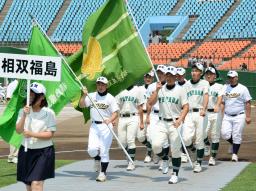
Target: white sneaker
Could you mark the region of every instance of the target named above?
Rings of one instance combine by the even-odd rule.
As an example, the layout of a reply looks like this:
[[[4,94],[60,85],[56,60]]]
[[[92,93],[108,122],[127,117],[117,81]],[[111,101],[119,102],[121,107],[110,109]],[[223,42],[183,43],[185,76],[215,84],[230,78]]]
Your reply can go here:
[[[144,160],[144,163],[150,163],[152,159],[151,158],[149,155],[147,155]]]
[[[163,160],[160,160],[160,164],[158,169],[160,172],[163,168]]]
[[[170,184],[174,184],[178,183],[178,176],[177,176],[173,173],[172,173],[171,177],[168,182]]]
[[[169,170],[169,160],[163,160],[162,165],[162,172],[163,174],[167,174]]]
[[[210,157],[208,164],[210,166],[215,166],[216,164],[215,158],[214,157]]]
[[[206,145],[204,151],[204,156],[209,156],[210,154],[210,146]]]
[[[193,169],[194,173],[200,173],[202,171],[202,167],[201,166],[197,161],[194,166],[194,171]]]
[[[96,181],[101,182],[105,182],[106,180],[106,176],[104,172],[100,172],[97,178],[96,177]]]
[[[100,172],[101,168],[101,161],[99,160],[94,160],[94,171],[96,172]]]
[[[12,163],[17,164],[18,162],[18,158],[17,157],[13,157],[12,159]]]
[[[230,145],[228,149],[228,154],[232,154],[233,152],[233,145]]]
[[[156,155],[153,157],[153,160],[154,164],[158,164],[160,160],[160,157]]]
[[[128,165],[127,169],[125,170],[130,171],[136,170],[135,169],[135,165],[133,163],[129,162]]]
[[[234,162],[238,162],[238,156],[236,154],[232,154],[232,161]]]
[[[181,156],[181,162],[183,163],[187,163],[188,161],[187,155],[184,153],[182,153]]]

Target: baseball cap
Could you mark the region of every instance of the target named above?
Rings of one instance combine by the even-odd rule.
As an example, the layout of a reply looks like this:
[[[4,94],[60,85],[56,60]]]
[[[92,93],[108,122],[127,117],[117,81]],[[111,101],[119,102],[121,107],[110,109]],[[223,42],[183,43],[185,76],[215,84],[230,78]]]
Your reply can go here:
[[[177,69],[175,67],[171,66],[170,66],[166,68],[166,74],[169,73],[173,75],[176,75],[177,73]]]
[[[214,68],[212,67],[208,67],[207,69],[206,67],[205,73],[209,71],[210,72],[214,74],[216,74],[216,72]]]
[[[154,73],[151,69],[151,71],[145,74],[144,73],[144,77],[148,75],[152,77],[154,77]]]
[[[180,75],[184,75],[186,72],[187,71],[183,68],[177,68],[177,74]]]
[[[236,71],[230,70],[227,74],[228,77],[238,77],[238,73]]]
[[[202,64],[198,62],[196,62],[193,66],[192,64],[192,68],[195,67],[203,72],[204,70],[204,68]]]
[[[30,87],[30,91],[31,89],[34,93],[38,94],[42,94],[41,93],[45,95],[46,94],[46,90],[44,86],[40,83],[36,82],[33,82]]]
[[[158,71],[158,70],[164,73],[166,73],[166,66],[162,65],[158,65],[156,71]]]
[[[105,84],[108,84],[108,81],[106,77],[100,76],[102,77],[98,77],[96,81],[97,82],[101,82]]]

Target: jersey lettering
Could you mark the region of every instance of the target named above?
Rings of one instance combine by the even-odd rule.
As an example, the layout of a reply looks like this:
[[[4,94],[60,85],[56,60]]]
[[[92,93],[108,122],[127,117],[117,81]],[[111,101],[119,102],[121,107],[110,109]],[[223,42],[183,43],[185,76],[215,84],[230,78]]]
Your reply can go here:
[[[110,106],[103,103],[95,103],[95,105],[96,105],[98,109],[106,109]],[[95,107],[93,105],[90,107]]]
[[[226,93],[225,96],[229,98],[236,98],[240,96],[240,93]]]
[[[159,97],[158,99],[160,104],[161,103],[167,102],[177,104],[179,103],[179,99],[178,99],[174,97],[170,97],[164,96],[166,97]]]
[[[209,95],[213,97],[218,97],[218,92],[214,91],[210,91],[210,94]]]
[[[203,91],[201,90],[192,90],[187,93],[187,97],[190,97],[194,95],[203,96]]]
[[[128,96],[124,96],[126,97],[122,97],[119,99],[123,102],[127,102],[125,101],[130,102],[137,103],[137,101],[136,97]]]

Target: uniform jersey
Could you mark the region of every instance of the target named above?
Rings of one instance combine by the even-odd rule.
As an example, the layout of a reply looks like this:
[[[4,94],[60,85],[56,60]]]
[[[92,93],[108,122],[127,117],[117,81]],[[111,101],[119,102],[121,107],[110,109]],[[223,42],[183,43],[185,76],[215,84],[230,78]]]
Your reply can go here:
[[[102,119],[95,107],[93,105],[89,98],[90,95],[90,97],[92,100],[96,105],[99,111],[105,120],[106,119],[110,117],[111,117],[112,113],[113,113],[119,110],[118,106],[115,99],[111,94],[107,93],[106,95],[102,96],[99,95],[98,92],[92,92],[94,93],[89,93],[89,96],[88,96],[86,96],[85,101],[87,107],[90,107],[90,112],[91,120],[94,121],[102,121]]]
[[[224,85],[223,90],[223,101],[225,104],[225,113],[229,115],[240,114],[238,113],[244,112],[245,108],[245,102],[246,102],[252,99],[252,98],[247,88],[243,85],[239,83],[237,86],[233,87],[232,87],[229,85]]]
[[[183,105],[187,104],[188,102],[186,93],[184,88],[180,87],[182,86],[175,85],[175,87],[170,90],[167,89],[166,85],[166,83],[158,93],[158,99],[160,112],[159,110],[159,116],[169,119],[172,118],[177,118],[179,117],[182,110]]]
[[[202,107],[203,109],[203,103],[204,95],[208,93],[209,89],[209,83],[205,80],[200,79],[200,81],[195,84],[193,84],[192,85],[191,80],[187,81],[185,88],[186,88],[187,96],[189,104],[190,109],[197,108],[201,109]]]
[[[147,92],[146,90],[146,95],[148,98],[152,95],[155,90],[156,92],[156,86],[157,82],[155,82],[151,84],[148,86]],[[159,110],[159,102],[157,101],[152,108],[152,110],[160,111]]]
[[[118,104],[120,107],[120,114],[124,114],[137,113],[138,109],[137,108],[138,106],[143,104],[144,102],[144,96],[145,95],[141,94],[139,87],[135,86],[132,89],[128,90],[126,89],[124,90],[116,96],[116,100]]]
[[[148,98],[146,93],[147,91],[147,87],[146,89],[145,85],[137,87],[139,88],[139,91],[143,96],[144,101],[143,106],[143,111],[146,111],[146,105]]]
[[[213,109],[215,106],[217,102],[218,97],[221,96],[222,96],[223,86],[224,85],[217,83],[215,83],[209,87],[209,96],[208,109]]]

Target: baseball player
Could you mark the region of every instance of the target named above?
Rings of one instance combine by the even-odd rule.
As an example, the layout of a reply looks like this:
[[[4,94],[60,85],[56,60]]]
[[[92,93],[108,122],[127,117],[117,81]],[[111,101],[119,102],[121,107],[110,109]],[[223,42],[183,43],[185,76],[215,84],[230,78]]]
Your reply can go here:
[[[144,145],[146,146],[147,150],[146,156],[144,160],[145,163],[147,163],[151,162],[152,158],[152,148],[151,144],[149,140],[150,140],[150,128],[147,128],[146,124],[143,129],[139,128],[138,127],[137,137],[140,142]],[[144,85],[140,86],[139,85],[140,93],[145,96],[144,97],[145,102],[143,105],[143,112],[144,114],[143,119],[146,119],[146,112],[147,114],[146,103],[148,98],[146,94],[146,92],[148,88],[149,85],[153,83],[154,77],[154,73],[155,72],[151,71],[150,72],[144,75]]]
[[[180,67],[181,68],[177,68],[176,83],[178,85],[182,87],[184,87],[187,81],[185,78],[186,71],[185,69]],[[181,162],[183,163],[187,163],[188,161],[188,159],[184,149],[182,145],[181,150],[182,151],[181,158]],[[182,126],[181,130],[181,132],[183,128]],[[184,124],[183,125],[184,127]]]
[[[209,99],[207,113],[208,111],[208,121],[205,136],[207,137],[204,139],[205,145],[205,156],[209,156],[211,151],[211,156],[208,163],[210,166],[214,166],[216,164],[216,160],[215,159],[218,151],[219,145],[220,136],[221,122],[221,116],[220,107],[222,99],[222,93],[223,85],[220,84],[215,82],[216,76],[216,71],[213,67],[208,67],[205,71],[205,76],[204,74],[205,79],[209,82],[210,86],[209,91]],[[211,150],[210,148],[210,143],[208,139],[208,135],[209,133],[212,142],[211,146]]]
[[[161,82],[157,83],[156,91],[154,91],[149,101],[149,105],[154,105],[158,99],[159,103],[159,119],[154,130],[154,136],[152,136],[152,146],[153,150],[163,161],[162,173],[168,173],[169,167],[169,159],[168,155],[169,149],[163,148],[163,145],[168,141],[171,147],[173,172],[169,181],[170,184],[176,184],[178,181],[178,177],[179,169],[181,165],[181,152],[180,150],[181,146],[181,142],[177,130],[180,126],[184,120],[189,108],[188,103],[187,96],[184,88],[175,84],[176,76],[177,71],[175,67],[169,66],[166,71],[166,85],[162,86]]]
[[[151,134],[153,134],[154,129],[157,128],[156,123],[159,119],[159,105],[158,101],[153,105],[147,104],[147,107],[146,124],[148,132]],[[158,65],[156,71],[158,77],[163,86],[166,82],[166,78],[165,74],[166,70],[166,66],[162,65]],[[153,92],[156,91],[156,86],[157,82],[153,82],[155,83],[150,84],[146,92],[146,95],[149,99]],[[164,145],[165,150],[167,153],[167,149],[169,153],[169,145],[167,141]],[[159,170],[162,170],[162,163],[161,161],[159,168]],[[159,160],[160,159],[156,159],[154,162],[157,164]],[[148,138],[151,143],[151,136],[149,135],[150,136]],[[158,156],[157,158],[159,158]]]
[[[90,107],[90,114],[92,123],[89,131],[88,150],[89,155],[95,159],[95,163],[94,167],[96,172],[100,171],[96,181],[102,182],[106,181],[106,172],[109,162],[109,151],[112,141],[112,132],[108,129],[113,127],[112,123],[114,122],[118,115],[118,111],[119,109],[115,99],[112,95],[107,92],[107,86],[108,82],[107,78],[103,77],[99,77],[96,81],[96,86],[97,92],[89,93],[89,97],[87,90],[83,90],[83,94],[80,99],[79,104],[80,108]],[[92,102],[94,102],[98,109],[98,112],[97,110]],[[104,120],[102,119],[101,115],[103,116]],[[91,102],[90,98],[93,100]]]
[[[202,171],[201,163],[204,155],[204,138],[205,132],[204,127],[206,127],[207,119],[206,114],[209,96],[208,95],[209,84],[206,80],[200,79],[202,74],[203,74],[204,68],[201,63],[198,62],[192,65],[192,69],[191,74],[193,78],[186,83],[188,101],[189,103],[189,112],[186,117],[182,134],[183,136],[184,142],[193,159],[193,152],[195,152],[195,149],[193,145],[193,139],[195,136],[195,145],[197,153],[197,160],[194,166],[193,172],[198,173]]]
[[[247,88],[243,85],[238,82],[238,73],[235,71],[229,71],[227,75],[229,83],[228,85],[224,85],[223,92],[224,115],[222,123],[221,132],[222,138],[228,141],[232,146],[232,161],[237,162],[238,160],[238,153],[242,139],[242,133],[245,123],[250,124],[251,120],[251,105],[250,101],[252,98]]]
[[[143,111],[142,107],[144,103],[144,95],[140,93],[139,88],[140,87],[135,86],[131,86],[121,92],[116,96],[116,100],[118,105],[120,108],[120,116],[118,124],[118,136],[120,141],[127,149],[127,151],[133,161],[134,161],[136,150],[135,140],[137,133],[138,125],[140,129],[144,129],[143,118]],[[127,169],[127,171],[130,171],[135,170],[135,165],[129,161]]]

